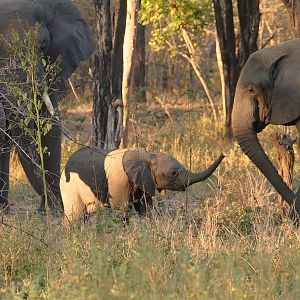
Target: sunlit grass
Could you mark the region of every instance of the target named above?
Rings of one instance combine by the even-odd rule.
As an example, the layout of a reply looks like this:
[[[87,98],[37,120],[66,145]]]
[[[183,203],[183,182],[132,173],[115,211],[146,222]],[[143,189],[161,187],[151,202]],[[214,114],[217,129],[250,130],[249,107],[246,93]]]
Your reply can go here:
[[[162,151],[170,153],[187,166],[195,170],[203,170],[222,152],[227,156],[211,178],[194,186],[185,193],[168,192],[164,195],[156,195],[156,210],[151,219],[138,217],[133,211],[128,224],[124,224],[118,211],[101,210],[85,224],[78,222],[69,230],[62,228],[57,220],[50,219],[51,226],[47,226],[44,219],[36,214],[4,216],[3,221],[22,230],[1,225],[0,262],[0,299],[34,299],[38,298],[57,299],[278,299],[297,299],[300,292],[300,270],[299,233],[276,205],[277,194],[266,180],[245,156],[236,144],[227,142],[222,137],[222,119],[213,124],[209,116],[193,113],[189,122],[188,113],[174,115],[173,125],[167,116],[158,124],[150,124],[136,118],[135,131],[140,134],[132,140],[132,147],[142,147],[152,151]],[[30,200],[35,196],[24,180],[24,176],[20,172],[19,181],[13,181],[11,198],[27,195]],[[268,136],[274,128],[268,128],[260,137],[270,157],[276,161],[276,152],[271,148]],[[63,143],[63,165],[78,146],[65,139]],[[294,173],[299,174],[298,162]],[[188,200],[188,211],[184,209]]]

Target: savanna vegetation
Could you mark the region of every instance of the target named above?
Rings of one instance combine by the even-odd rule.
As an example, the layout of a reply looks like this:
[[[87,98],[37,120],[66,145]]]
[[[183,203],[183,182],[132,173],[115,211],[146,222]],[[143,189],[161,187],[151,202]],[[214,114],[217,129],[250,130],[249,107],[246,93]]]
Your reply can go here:
[[[10,201],[12,209],[12,214],[1,214],[0,249],[0,299],[256,299],[297,299],[300,292],[300,234],[278,204],[278,195],[266,179],[242,152],[236,143],[225,135],[224,125],[227,117],[221,94],[221,83],[215,50],[216,42],[212,1],[142,1],[142,10],[138,20],[145,25],[146,51],[146,84],[130,91],[134,96],[130,107],[129,124],[129,147],[170,153],[192,170],[204,169],[222,152],[227,156],[212,177],[204,182],[191,187],[185,192],[157,194],[155,198],[155,210],[151,218],[140,217],[132,210],[128,223],[124,223],[118,210],[101,209],[85,223],[79,221],[68,229],[61,226],[60,221],[51,215],[41,216],[35,213],[38,205],[38,197],[30,186],[15,155],[12,156]],[[89,72],[93,60],[82,64],[72,76],[71,81],[77,97],[70,88],[60,106],[63,135],[62,148],[62,167],[74,151],[82,145],[89,144],[93,136],[92,81]],[[294,36],[292,19],[283,1],[260,0],[261,18],[257,44],[258,48],[274,45]],[[270,140],[270,134],[283,128],[269,126],[259,137],[267,153],[276,165],[277,154]],[[77,4],[93,26],[94,3],[76,0]],[[300,167],[296,157],[294,175],[294,189],[298,188]],[[234,22],[238,23],[235,2],[233,0]],[[181,4],[176,11],[172,10],[176,3]],[[295,145],[295,155],[299,157],[299,150]],[[296,138],[296,131],[292,130],[291,135]],[[205,82],[206,88],[200,83]]]

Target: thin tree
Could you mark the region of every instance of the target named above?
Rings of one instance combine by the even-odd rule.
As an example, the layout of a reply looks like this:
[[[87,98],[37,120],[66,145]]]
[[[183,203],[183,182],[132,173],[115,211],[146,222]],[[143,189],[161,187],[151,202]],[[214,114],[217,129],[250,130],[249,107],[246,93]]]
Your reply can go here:
[[[300,0],[282,0],[282,1],[288,10],[292,17],[293,21],[293,25],[296,37],[300,37]]]
[[[130,100],[130,85],[132,77],[133,67],[133,63],[134,51],[136,35],[137,15],[138,9],[138,0],[127,0],[127,7],[126,24],[124,40],[123,49],[123,72],[122,89],[123,111],[123,130],[124,128],[123,137],[121,143],[121,148],[126,148],[128,145],[128,130],[129,122]]]
[[[110,8],[110,0],[94,0],[96,20],[96,33],[97,49],[94,57],[93,78],[94,79],[93,86],[93,142],[95,146],[102,148],[106,148],[106,138],[108,114],[109,107],[112,101],[111,88],[111,64],[112,42],[111,17]]]
[[[123,63],[123,49],[124,37],[126,22],[126,9],[127,5],[126,1],[122,0],[117,0],[115,6],[116,8],[114,12],[114,22],[113,29],[114,27],[113,40],[112,66],[112,93],[114,98],[117,99],[117,98],[122,99],[122,85]]]
[[[134,95],[138,102],[146,102],[146,93],[145,70],[145,60],[146,56],[145,47],[145,26],[141,24],[138,21],[137,25],[136,40],[136,48],[134,52],[134,63],[132,79],[131,88]],[[139,0],[139,9],[141,5],[141,0]]]

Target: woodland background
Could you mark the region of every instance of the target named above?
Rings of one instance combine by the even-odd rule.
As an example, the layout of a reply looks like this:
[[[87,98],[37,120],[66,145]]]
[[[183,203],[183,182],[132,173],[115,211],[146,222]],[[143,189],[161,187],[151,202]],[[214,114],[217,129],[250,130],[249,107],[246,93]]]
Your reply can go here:
[[[145,83],[131,87],[132,95],[129,116],[129,147],[170,153],[192,170],[206,168],[222,151],[227,157],[212,177],[182,193],[167,192],[164,196],[157,194],[155,204],[156,212],[151,220],[138,217],[133,211],[127,226],[122,221],[118,211],[101,210],[85,224],[78,222],[69,230],[64,229],[55,219],[40,217],[36,213],[38,198],[29,185],[17,160],[13,160],[13,174],[10,200],[18,213],[9,216],[1,215],[0,248],[0,298],[7,299],[246,299],[297,299],[300,292],[300,239],[299,230],[295,229],[278,204],[278,195],[264,177],[242,152],[238,146],[226,133],[226,115],[222,98],[220,74],[216,57],[216,35],[213,2],[233,3],[236,46],[240,43],[237,1],[155,1],[145,1],[148,5],[166,3],[171,6],[181,3],[193,4],[189,14],[178,18],[199,27],[195,30],[189,25],[186,30],[196,53],[192,57],[199,68],[209,90],[216,113],[215,118],[207,95],[186,55],[191,58],[189,49],[183,45],[184,39],[182,33],[164,39],[158,35],[154,44],[151,33],[155,28],[153,24],[145,24]],[[93,71],[94,61],[92,56],[89,61],[83,62],[70,79],[78,98],[76,98],[69,84],[65,98],[60,107],[64,134],[62,167],[74,151],[82,144],[93,142],[93,81],[90,75]],[[295,37],[297,33],[288,1],[273,1],[261,0],[259,4],[260,20],[257,44],[258,48],[271,46]],[[270,134],[282,128],[269,126],[259,137],[270,158],[276,165],[277,153],[270,140]],[[96,34],[95,1],[83,1],[75,0]],[[293,189],[299,186],[299,164],[296,159]],[[158,22],[162,26],[169,24],[177,28],[162,11],[156,11],[166,17]],[[111,1],[111,16],[116,16],[117,1]],[[203,6],[203,16],[192,19],[193,13]],[[179,46],[176,51],[168,47],[176,42]],[[291,135],[296,138],[296,132],[292,129]],[[251,4],[257,1],[239,1]],[[154,20],[158,15],[151,13]],[[294,147],[298,157],[298,148]]]

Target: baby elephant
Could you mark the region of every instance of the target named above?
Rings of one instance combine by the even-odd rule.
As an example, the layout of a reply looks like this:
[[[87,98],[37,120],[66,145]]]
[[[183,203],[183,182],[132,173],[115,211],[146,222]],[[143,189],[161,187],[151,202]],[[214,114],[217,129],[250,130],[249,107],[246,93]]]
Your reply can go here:
[[[223,153],[206,171],[198,173],[193,173],[187,170],[173,157],[164,153],[159,153],[147,152],[143,150],[135,150],[123,149],[110,151],[104,150],[97,152],[87,147],[84,147],[75,152],[68,161],[62,174],[60,182],[60,186],[65,215],[64,224],[67,225],[78,219],[85,214],[93,213],[100,203],[119,208],[124,212],[130,207],[134,207],[140,215],[145,214],[147,207],[152,207],[152,199],[156,189],[159,191],[163,190],[184,191],[188,186],[206,179],[213,173],[224,157]]]

